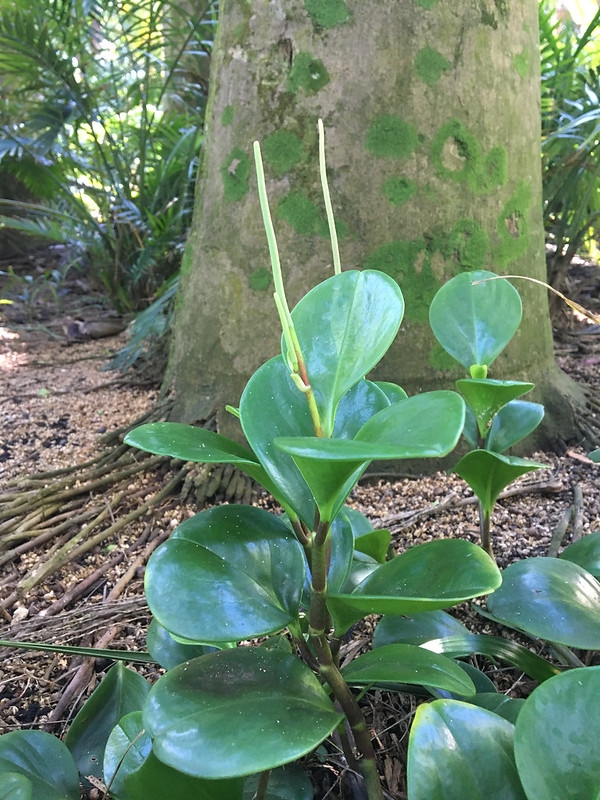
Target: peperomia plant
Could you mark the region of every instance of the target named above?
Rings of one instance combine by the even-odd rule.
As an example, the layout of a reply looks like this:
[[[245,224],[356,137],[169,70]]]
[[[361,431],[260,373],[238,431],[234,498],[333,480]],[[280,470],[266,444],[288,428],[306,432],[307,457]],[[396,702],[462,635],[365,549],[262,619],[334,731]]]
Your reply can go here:
[[[202,780],[227,781],[227,797],[242,797],[237,779],[260,772],[255,797],[269,798],[268,773],[309,753],[333,734],[341,744],[349,764],[363,775],[369,800],[383,797],[369,732],[351,687],[387,684],[430,686],[464,695],[475,691],[469,676],[454,661],[414,645],[397,644],[364,654],[340,669],[339,656],[342,637],[366,614],[408,614],[445,608],[496,589],[501,576],[492,560],[479,548],[464,540],[443,540],[422,544],[386,562],[390,533],[374,531],[364,516],[344,506],[349,493],[372,461],[445,456],[454,448],[464,427],[465,403],[457,393],[439,390],[408,398],[397,385],[371,381],[366,377],[393,342],[403,317],[404,303],[398,284],[385,274],[371,270],[340,272],[333,223],[330,219],[336,269],[333,276],[311,290],[292,310],[288,309],[257,148],[257,175],[273,270],[275,301],[283,329],[281,354],[263,364],[249,380],[236,410],[248,448],[211,431],[173,423],[156,423],[136,429],[125,438],[130,445],[192,461],[234,464],[268,489],[285,512],[281,518],[256,507],[227,505],[204,511],[185,521],[151,558],[146,573],[146,593],[151,612],[168,637],[185,647],[203,645],[217,649],[173,667],[153,686],[140,718],[154,756],[166,766]]]

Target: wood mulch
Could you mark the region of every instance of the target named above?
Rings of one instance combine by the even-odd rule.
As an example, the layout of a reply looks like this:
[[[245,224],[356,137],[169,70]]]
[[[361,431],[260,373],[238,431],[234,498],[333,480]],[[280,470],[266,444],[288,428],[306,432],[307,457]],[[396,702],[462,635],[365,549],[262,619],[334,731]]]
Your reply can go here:
[[[33,296],[24,294],[24,283],[0,281],[0,296],[14,299],[14,305],[0,305],[0,639],[143,650],[149,614],[142,594],[145,561],[177,524],[202,508],[220,502],[251,502],[269,506],[265,493],[226,468],[193,467],[167,458],[139,455],[121,444],[123,433],[134,421],[164,417],[169,408],[160,404],[157,386],[149,386],[137,374],[127,377],[101,370],[110,355],[126,341],[126,335],[67,344],[65,318],[101,318],[108,313],[97,294],[80,279],[62,282],[59,294],[41,289]],[[494,516],[494,546],[501,567],[525,556],[545,555],[600,527],[600,481],[582,443],[573,443],[566,452],[534,454],[550,466],[522,481],[498,503]],[[0,649],[0,733],[31,727],[63,735],[71,719],[110,665],[108,661],[4,647]],[[437,537],[460,536],[478,542],[478,519],[471,492],[457,476],[438,473],[420,477],[372,478],[357,487],[350,500],[377,526],[391,529],[396,551]],[[373,733],[388,798],[405,798],[405,757],[408,728],[419,698],[379,690],[366,695],[364,704]],[[600,380],[600,330],[571,316],[556,345],[559,364],[596,394]],[[360,797],[358,785],[334,747],[326,763],[308,764],[315,779],[315,798]],[[571,268],[569,296],[593,310],[598,310],[599,269],[581,262]],[[528,679],[512,670],[501,670],[479,658],[477,666],[488,671],[508,694],[523,697],[532,687]],[[346,659],[366,648],[372,625],[368,620],[343,646]],[[492,629],[467,606],[460,613],[480,630]],[[153,681],[161,670],[145,664],[136,668]],[[34,262],[22,265],[23,275],[39,269]]]

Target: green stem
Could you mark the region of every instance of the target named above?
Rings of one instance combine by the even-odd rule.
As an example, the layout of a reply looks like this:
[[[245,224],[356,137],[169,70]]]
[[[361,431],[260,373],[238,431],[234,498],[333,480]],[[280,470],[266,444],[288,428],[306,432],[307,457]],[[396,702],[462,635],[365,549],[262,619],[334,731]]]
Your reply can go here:
[[[334,269],[334,274],[341,274],[341,265],[337,235],[328,184],[326,171],[325,148],[325,139],[323,122],[320,118],[318,121],[319,145],[319,157],[320,175],[325,206],[329,230],[332,249]]]
[[[491,512],[484,511],[483,505],[480,500],[479,505],[480,525],[481,545],[485,552],[494,560],[494,557],[491,536]]]
[[[267,770],[260,773],[258,781],[257,789],[255,794],[253,800],[266,800],[267,797],[269,778],[270,780],[271,770]]]

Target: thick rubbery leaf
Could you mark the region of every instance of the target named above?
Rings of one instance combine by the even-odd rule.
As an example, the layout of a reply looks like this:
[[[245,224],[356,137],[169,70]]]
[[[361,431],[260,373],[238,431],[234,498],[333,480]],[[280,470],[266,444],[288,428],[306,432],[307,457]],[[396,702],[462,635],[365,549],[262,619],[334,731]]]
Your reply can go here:
[[[391,404],[398,402],[407,398],[408,396],[404,389],[393,383],[385,381],[374,381],[375,385],[385,394]]]
[[[327,737],[342,719],[315,674],[296,657],[277,650],[247,647],[217,651],[186,663],[168,672],[153,686],[144,711],[144,724],[152,739],[154,751],[160,760],[178,770],[202,778],[219,779],[246,775],[286,764],[311,751]]]
[[[283,628],[297,616],[305,570],[304,553],[298,541],[284,522],[263,509],[239,505],[223,505],[207,510],[183,522],[166,542],[161,545],[150,558],[145,576],[146,594],[149,607],[159,623],[171,633],[188,641],[207,644],[237,641],[273,632]]]
[[[495,452],[502,453],[524,438],[537,428],[544,416],[544,408],[542,404],[521,400],[513,400],[499,410],[492,422],[486,441],[486,448]]]
[[[331,439],[315,437],[280,437],[275,442],[278,448],[304,461],[358,462],[359,461],[435,457],[447,455],[454,447],[462,431],[465,411],[464,402],[457,393],[443,390],[417,395],[384,408],[368,421],[359,431],[353,440]],[[436,421],[435,425],[430,424],[432,419]]]
[[[298,766],[294,764],[288,764],[272,771],[269,777],[268,787],[265,800],[313,800],[313,786],[306,773]],[[259,775],[253,775],[246,779],[244,786],[244,800],[255,800],[258,785]]]
[[[196,778],[174,769],[159,761],[152,751],[152,743],[142,724],[142,712],[134,712],[123,717],[115,727],[109,736],[104,757],[104,779],[111,789],[111,795],[120,800],[166,800],[166,798],[194,798],[194,800],[243,800],[243,780],[239,778],[218,781]]]
[[[408,797],[412,800],[489,800],[526,800],[514,760],[513,746],[514,726],[493,712],[462,701],[444,699],[421,705],[417,710],[410,734],[407,765]]]
[[[5,775],[11,776],[17,773],[25,777],[31,786],[31,797],[37,800],[79,800],[80,796],[78,772],[72,757],[65,744],[56,737],[46,732],[31,730],[21,730],[3,734],[0,738],[0,787],[4,784]],[[21,789],[26,785],[21,779]]]
[[[521,396],[534,388],[534,384],[514,381],[503,381],[487,379],[461,379],[456,381],[456,387],[463,396],[473,411],[477,422],[480,436],[486,438],[493,420],[498,411],[516,398]]]
[[[443,348],[468,370],[473,365],[490,365],[506,346],[516,331],[521,321],[522,309],[521,301],[517,290],[506,280],[484,280],[495,275],[482,270],[460,274],[449,281],[437,292],[431,304],[429,313],[431,329]]]
[[[559,558],[536,557],[513,563],[504,570],[502,586],[488,598],[487,604],[491,613],[502,623],[550,641],[583,649],[600,649],[600,582],[577,564]]]
[[[398,283],[383,273],[371,270],[347,271],[332,277],[316,286],[302,298],[293,310],[291,315],[305,361],[309,380],[314,392],[325,436],[332,434],[337,406],[343,395],[378,363],[393,342],[403,317],[404,303]]]
[[[587,535],[567,546],[559,557],[579,565],[600,580],[600,530]]]
[[[495,692],[478,693],[468,698],[468,702],[493,712],[502,717],[514,725],[523,706],[525,701],[523,698],[511,698],[501,693]]]
[[[65,741],[74,759],[81,777],[94,776],[101,779],[104,750],[111,731],[119,719],[126,714],[141,709],[150,688],[149,683],[140,675],[119,662],[111,668],[71,723]]]
[[[12,773],[8,772],[0,775],[0,800],[33,800],[32,793],[33,789],[31,781],[25,775],[18,773]]]
[[[333,433],[334,438],[352,439],[364,424],[375,414],[384,408],[388,407],[390,403],[385,393],[373,382],[366,380],[361,380],[343,395],[337,408]]]
[[[268,491],[275,496],[277,489],[253,452],[234,441],[215,432],[198,427],[179,423],[160,422],[143,425],[126,434],[123,441],[127,444],[145,451],[159,455],[167,455],[186,461],[205,463],[231,463],[259,483]]]
[[[547,467],[547,465],[529,460],[480,449],[469,452],[457,463],[453,470],[466,481],[481,502],[485,513],[491,514],[495,503],[500,492],[519,476],[534,470]]]
[[[361,686],[396,683],[440,688],[463,695],[475,694],[475,687],[465,672],[453,661],[443,656],[436,656],[431,652],[415,645],[407,644],[389,644],[370,651],[357,657],[342,669],[343,676],[350,685]]]
[[[473,634],[466,632],[433,639],[423,643],[423,647],[452,658],[461,658],[476,654],[487,656],[490,660],[500,660],[512,665],[532,678],[539,681],[544,681],[560,672],[558,668],[525,647],[510,640],[485,634]]]
[[[146,639],[148,650],[157,663],[165,669],[170,669],[185,661],[198,657],[214,650],[214,648],[204,645],[187,645],[175,640],[157,620],[153,618],[148,629]]]
[[[515,758],[528,800],[596,800],[600,795],[600,697],[600,665],[570,670],[551,679],[535,689],[526,701],[515,724]]]
[[[373,638],[372,646],[375,648],[394,643],[402,643],[420,645],[433,639],[443,638],[449,636],[467,634],[469,630],[455,618],[443,611],[438,610],[407,616],[386,615],[381,618],[377,625]]]
[[[291,510],[297,514],[309,525],[314,525],[315,504],[309,488],[290,455],[274,446],[273,441],[278,436],[302,437],[314,435],[314,430],[306,398],[290,379],[289,370],[282,357],[278,356],[268,361],[259,368],[250,379],[243,392],[240,403],[240,421],[247,440],[269,477],[268,489],[287,511]]]
[[[338,632],[343,632],[365,614],[399,614],[410,615],[426,611],[447,608],[472,598],[494,591],[501,584],[501,575],[493,560],[479,547],[465,540],[452,539],[432,541],[413,547],[373,571],[349,594],[331,594],[327,602]]]

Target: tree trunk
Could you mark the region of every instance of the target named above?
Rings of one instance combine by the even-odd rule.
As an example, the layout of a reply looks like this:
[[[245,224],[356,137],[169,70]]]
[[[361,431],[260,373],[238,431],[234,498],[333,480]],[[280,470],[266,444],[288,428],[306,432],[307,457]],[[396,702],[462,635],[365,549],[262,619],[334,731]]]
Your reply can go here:
[[[429,303],[439,285],[462,270],[482,269],[545,279],[540,163],[539,56],[536,0],[241,0],[221,0],[219,32],[213,54],[205,139],[193,226],[185,256],[167,383],[175,391],[175,418],[186,421],[205,419],[217,409],[219,430],[232,436],[238,425],[222,410],[226,403],[236,404],[247,379],[260,364],[278,352],[280,332],[272,296],[267,246],[261,219],[252,156],[252,140],[261,140],[270,199],[290,305],[311,287],[332,274],[332,261],[318,172],[317,119],[322,118],[326,128],[329,183],[340,237],[342,268],[378,268],[397,278],[406,299],[406,313],[401,332],[375,377],[399,382],[410,394],[432,388],[450,388],[462,372],[436,344],[427,322]],[[494,365],[490,376],[532,380],[548,411],[545,438],[573,436],[572,385],[555,366],[546,290],[527,281],[515,283],[524,301],[523,324],[507,351]]]

